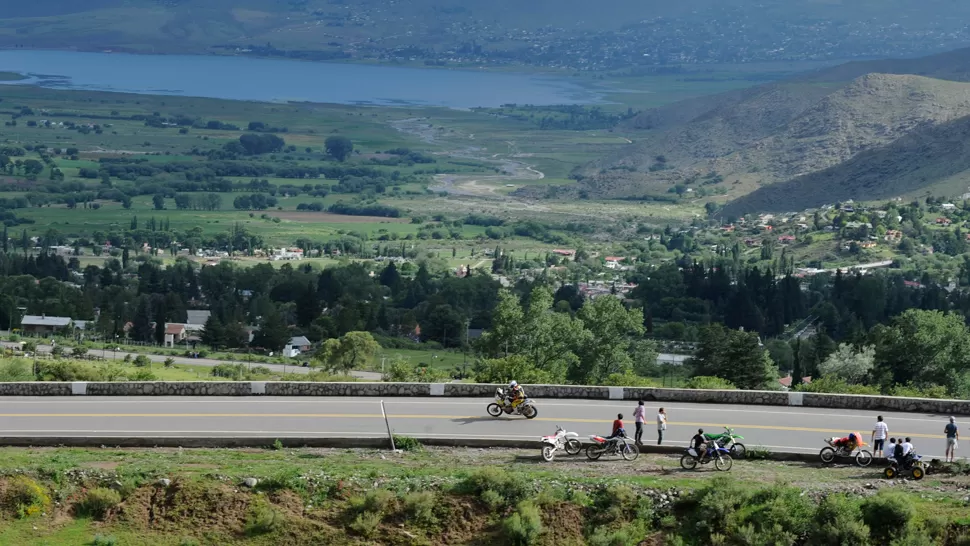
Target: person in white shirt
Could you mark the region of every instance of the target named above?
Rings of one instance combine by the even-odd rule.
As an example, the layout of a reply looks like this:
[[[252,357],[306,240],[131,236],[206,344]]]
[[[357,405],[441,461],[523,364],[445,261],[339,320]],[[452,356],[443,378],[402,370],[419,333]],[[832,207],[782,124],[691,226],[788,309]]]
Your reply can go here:
[[[635,442],[638,446],[642,445],[642,437],[645,420],[645,412],[644,401],[640,400],[633,413],[635,424]]]
[[[658,441],[658,445],[661,445],[664,438],[665,431],[667,427],[667,418],[666,413],[663,407],[660,407],[657,416]]]
[[[883,421],[883,417],[881,415],[877,417],[877,422],[874,427],[871,440],[873,444],[874,457],[883,457],[884,444],[889,432],[888,425]]]

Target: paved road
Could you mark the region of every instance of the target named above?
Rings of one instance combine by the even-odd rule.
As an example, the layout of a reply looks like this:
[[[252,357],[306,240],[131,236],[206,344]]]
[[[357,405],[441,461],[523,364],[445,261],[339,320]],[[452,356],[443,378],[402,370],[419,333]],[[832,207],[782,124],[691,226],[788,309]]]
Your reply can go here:
[[[217,397],[71,398],[22,398],[0,398],[0,436],[117,436],[122,437],[199,436],[203,437],[224,436],[346,436],[373,437],[386,435],[378,398],[221,398]],[[612,419],[620,412],[625,413],[628,431],[632,434],[632,402],[538,399],[539,417],[530,421],[520,417],[489,418],[484,412],[489,399],[389,398],[385,402],[392,427],[397,434],[434,437],[533,439],[553,432],[557,424],[583,435],[608,433]],[[725,425],[733,426],[749,447],[762,446],[777,451],[817,452],[824,445],[823,438],[859,431],[868,439],[876,416],[871,412],[826,409],[688,404],[665,404],[670,419],[666,444],[685,445],[699,426],[715,432]],[[892,435],[910,436],[921,454],[941,457],[944,451],[943,429],[946,415],[883,413]],[[648,422],[645,440],[655,441],[655,426]],[[650,405],[647,415],[651,421],[657,405]]]

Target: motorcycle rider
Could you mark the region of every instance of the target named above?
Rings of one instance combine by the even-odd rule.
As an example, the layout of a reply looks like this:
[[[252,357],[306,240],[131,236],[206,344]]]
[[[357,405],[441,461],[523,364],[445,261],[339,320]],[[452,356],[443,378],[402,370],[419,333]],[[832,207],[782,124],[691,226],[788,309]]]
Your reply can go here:
[[[617,438],[622,438],[626,437],[625,429],[623,422],[623,413],[617,415],[617,419],[613,421],[612,431],[611,435],[605,439],[610,440],[610,444],[614,444]]]
[[[706,443],[707,441],[704,435],[704,430],[701,428],[699,428],[697,434],[692,437],[691,442],[691,446],[695,451],[694,457],[699,460],[706,452]]]
[[[507,397],[507,401],[511,406],[514,411],[525,399],[524,389],[514,380],[512,380],[509,385],[509,389],[506,395]]]

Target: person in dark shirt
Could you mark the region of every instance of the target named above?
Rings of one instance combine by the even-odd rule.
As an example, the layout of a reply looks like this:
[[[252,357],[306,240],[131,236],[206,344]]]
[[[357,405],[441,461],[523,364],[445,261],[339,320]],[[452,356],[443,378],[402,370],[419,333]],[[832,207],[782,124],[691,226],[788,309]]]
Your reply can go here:
[[[691,442],[691,446],[693,450],[694,448],[696,454],[695,457],[699,458],[703,456],[706,450],[705,443],[706,445],[706,440],[703,429],[698,429],[698,433],[692,437]]]

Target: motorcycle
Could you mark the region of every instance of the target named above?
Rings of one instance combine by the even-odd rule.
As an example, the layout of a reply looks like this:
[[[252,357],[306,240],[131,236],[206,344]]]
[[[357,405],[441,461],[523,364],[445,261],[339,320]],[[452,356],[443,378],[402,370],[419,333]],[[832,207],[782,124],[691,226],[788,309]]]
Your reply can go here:
[[[715,468],[719,471],[729,471],[733,465],[733,460],[728,449],[722,447],[715,442],[710,442],[702,455],[693,448],[689,448],[685,454],[680,458],[680,466],[686,470],[695,470],[698,464],[704,465],[713,461]]]
[[[554,458],[556,453],[561,450],[565,451],[568,455],[577,455],[582,449],[582,445],[578,439],[578,434],[574,432],[567,432],[557,425],[556,434],[551,436],[544,436],[540,439],[542,443],[541,455],[544,461],[551,462]]]
[[[745,445],[736,441],[743,439],[743,436],[735,434],[733,429],[725,426],[724,432],[715,434],[713,433],[705,433],[704,436],[708,442],[716,442],[721,447],[727,449],[733,459],[739,459],[744,458],[746,451]]]
[[[586,455],[589,460],[597,460],[605,454],[610,455],[621,455],[624,460],[631,461],[635,460],[639,456],[640,450],[629,438],[622,436],[611,438],[606,438],[596,435],[592,435],[588,438],[594,443],[586,448]]]
[[[513,409],[507,398],[502,388],[496,390],[495,401],[489,404],[486,409],[488,414],[493,417],[498,417],[504,414],[516,414],[524,416],[528,419],[533,419],[538,415],[538,411],[531,399],[527,398],[520,403],[517,407]]]
[[[833,437],[824,439],[828,446],[823,448],[819,454],[821,461],[826,464],[831,463],[838,457],[853,457],[853,452],[858,449],[854,456],[855,463],[861,467],[866,467],[870,465],[874,457],[871,452],[861,448],[867,445],[865,442],[859,439],[855,445],[839,442],[840,437]]]
[[[921,456],[915,454],[911,454],[905,458],[902,465],[894,459],[890,459],[890,464],[883,472],[885,479],[893,479],[897,477],[903,472],[909,472],[911,477],[915,480],[920,480],[925,476],[926,470],[926,464],[921,460]]]

